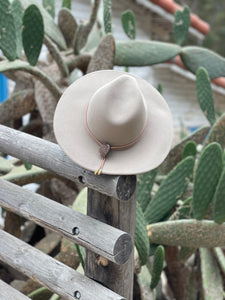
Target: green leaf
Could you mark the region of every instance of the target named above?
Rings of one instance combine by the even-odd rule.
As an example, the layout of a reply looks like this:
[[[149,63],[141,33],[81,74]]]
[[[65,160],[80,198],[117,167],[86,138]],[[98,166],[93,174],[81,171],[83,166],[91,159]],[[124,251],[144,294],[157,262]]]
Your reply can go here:
[[[225,222],[225,168],[224,168],[220,178],[215,192],[213,204],[213,218],[215,222],[220,224],[224,222]]]
[[[147,205],[149,204],[151,192],[154,182],[157,172],[157,168],[146,173],[138,175],[137,180],[137,201],[138,201],[143,212],[145,212]]]
[[[184,11],[177,10],[175,13],[175,18],[173,28],[173,33],[175,41],[178,45],[183,45],[184,42],[188,33],[188,31],[190,24],[190,11],[188,6],[185,6],[183,10]]]
[[[7,0],[1,0],[0,3],[0,48],[5,56],[7,57],[7,59],[12,61],[16,59],[17,54],[16,43],[16,32],[13,14],[11,9],[10,2]]]
[[[161,42],[152,41],[138,40],[131,40],[127,41],[120,41],[116,42],[116,50],[115,65],[122,66],[145,66],[157,64],[168,60],[179,54],[181,50],[180,46],[173,44]]]
[[[151,289],[157,288],[155,287],[158,285],[163,268],[164,260],[165,256],[165,252],[164,247],[160,245],[161,246],[158,246],[154,256],[153,267],[152,276],[150,286]]]
[[[158,92],[162,95],[163,93],[163,86],[160,82],[157,87]]]
[[[204,300],[223,300],[223,284],[219,268],[216,261],[211,252],[210,249],[204,248],[200,248],[200,252],[202,280],[202,287],[204,298]]]
[[[200,106],[203,112],[210,123],[212,126],[216,121],[215,117],[214,104],[212,91],[210,77],[209,79],[208,73],[206,69],[202,67],[201,67],[197,70],[196,77],[196,83],[197,95]]]
[[[111,12],[111,0],[103,0],[104,10],[103,10],[104,26],[105,32],[106,34],[111,33],[112,33],[112,26],[111,17],[112,19]]]
[[[64,7],[70,10],[71,10],[71,0],[63,0],[62,5],[62,7]]]
[[[182,155],[182,159],[184,159],[189,156],[191,156],[195,158],[197,151],[196,147],[196,143],[193,141],[189,141],[185,144]]]
[[[17,58],[19,58],[21,57],[23,45],[22,44],[22,25],[23,9],[21,4],[19,0],[14,0],[12,3],[12,12],[14,19],[15,28],[16,40],[16,53]]]
[[[223,149],[225,148],[225,114],[223,114],[214,124],[212,128],[209,133],[209,134],[205,143],[205,145],[207,145],[213,142],[216,142],[220,144]]]
[[[55,0],[42,0],[43,4],[43,6],[53,19],[54,19],[55,15]]]
[[[137,211],[136,209],[136,221],[135,240],[135,245],[139,255],[141,265],[145,265],[147,261],[147,259],[149,255],[149,240],[147,232],[147,224],[145,220],[143,212],[138,202],[136,204]]]
[[[131,39],[135,39],[136,37],[136,25],[135,18],[134,14],[132,10],[125,10],[127,11],[123,12],[121,18],[122,24],[124,31],[129,38]]]
[[[47,11],[46,11],[42,5],[41,6],[37,0],[20,0],[21,3],[23,7],[23,9],[26,9],[29,5],[34,4],[38,7],[42,15],[44,23],[44,29],[46,34],[58,45],[60,49],[65,50],[66,48],[66,44],[63,36],[57,25],[54,22],[54,21]]]
[[[75,244],[75,245],[77,252],[78,255],[82,266],[84,270],[85,264],[85,257],[84,259],[85,255],[85,251],[84,247],[80,246],[77,244]]]
[[[169,213],[176,203],[178,199],[182,196],[186,189],[193,172],[194,162],[194,157],[188,157],[183,160],[177,165],[175,169],[171,171],[161,184],[159,189],[147,207],[145,213],[145,217],[148,224],[154,223],[159,221]]]
[[[222,155],[222,151],[221,146],[217,143],[211,143],[203,150],[199,158],[196,171],[194,180],[193,197],[193,214],[196,219],[201,220],[205,215],[210,203],[213,199],[213,196],[215,192],[217,184],[219,180],[221,173],[223,164]]]
[[[189,69],[192,73],[196,73],[199,67],[204,67],[207,71],[211,79],[216,78],[222,76],[224,76],[225,72],[225,60],[223,57],[208,49],[195,46],[190,46],[182,48],[182,51],[180,55],[183,62],[187,69]]]
[[[40,54],[43,42],[44,34],[44,26],[42,16],[37,6],[32,4],[25,10],[23,18],[23,26],[22,37],[24,50],[27,58],[29,62],[32,66],[35,66],[38,60],[38,58]]]

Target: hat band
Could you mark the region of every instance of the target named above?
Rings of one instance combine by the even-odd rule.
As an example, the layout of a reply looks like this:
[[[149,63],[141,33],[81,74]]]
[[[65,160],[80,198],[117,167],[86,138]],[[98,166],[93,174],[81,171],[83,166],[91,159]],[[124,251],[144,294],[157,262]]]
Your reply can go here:
[[[106,143],[102,143],[91,131],[88,125],[87,118],[87,114],[89,106],[90,101],[89,101],[86,107],[85,112],[85,127],[92,139],[96,141],[99,145],[100,146],[99,151],[101,158],[101,162],[99,168],[93,173],[96,175],[100,175],[102,172],[103,167],[106,159],[106,157],[111,150],[121,150],[126,149],[132,146],[138,142],[140,140],[144,133],[147,127],[148,119],[147,117],[146,123],[142,131],[138,137],[133,141],[127,144],[120,146],[111,146],[110,144]]]

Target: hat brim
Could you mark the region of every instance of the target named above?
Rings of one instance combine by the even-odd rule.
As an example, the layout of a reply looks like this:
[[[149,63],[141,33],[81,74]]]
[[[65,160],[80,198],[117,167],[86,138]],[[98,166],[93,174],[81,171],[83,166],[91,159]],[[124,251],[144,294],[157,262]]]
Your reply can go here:
[[[85,127],[85,110],[88,103],[94,93],[101,87],[124,73],[124,72],[113,70],[105,70],[91,73],[80,78],[67,88],[60,99],[55,112],[54,121],[54,130],[57,141],[62,150],[76,163],[80,166],[91,171],[96,171],[99,167],[100,163],[99,146],[90,136]],[[139,141],[131,147],[124,150],[111,150],[106,159],[102,174],[121,175],[127,175],[143,173],[156,168],[166,158],[171,146],[173,134],[173,126],[171,114],[167,104],[159,92],[144,80],[130,74],[128,74],[136,79],[141,90],[147,102],[149,113],[147,128]]]

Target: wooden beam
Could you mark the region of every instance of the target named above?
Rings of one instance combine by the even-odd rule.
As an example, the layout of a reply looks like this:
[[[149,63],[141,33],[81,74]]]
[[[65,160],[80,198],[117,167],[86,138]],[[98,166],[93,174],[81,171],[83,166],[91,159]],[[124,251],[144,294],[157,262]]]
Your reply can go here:
[[[0,259],[14,268],[42,284],[66,300],[82,299],[101,300],[109,299],[114,300],[121,300],[125,298],[122,297],[96,282],[88,278],[58,261],[52,258],[31,246],[5,232],[0,229]]]
[[[118,264],[124,264],[129,258],[133,250],[133,241],[129,234],[92,218],[75,211],[65,206],[47,198],[29,191],[7,181],[0,179],[0,205],[6,209],[25,217],[44,227],[49,228],[59,233],[73,241]]]
[[[58,145],[36,137],[10,128],[2,125],[0,125],[0,152],[6,153],[22,160],[58,174],[73,181],[77,181],[90,188],[98,191],[109,196],[114,197],[120,200],[125,201],[129,200],[132,196],[135,190],[136,178],[135,176],[113,176],[105,175],[97,176],[92,172],[86,170],[78,166],[65,155]]]
[[[0,299],[3,300],[7,300],[11,299],[16,300],[28,300],[31,298],[29,298],[23,294],[19,292],[19,291],[7,284],[1,280],[0,281]]]
[[[86,249],[85,271],[85,275],[100,283],[117,293],[123,296],[128,300],[133,300],[133,287],[134,265],[134,257],[132,252],[132,254],[127,262],[123,265],[119,265],[103,260],[94,253]],[[108,197],[96,191],[88,189],[88,200],[87,213],[88,215],[129,233],[134,240],[136,216],[136,192],[129,201],[119,201],[114,198]],[[128,252],[129,247],[127,249]]]

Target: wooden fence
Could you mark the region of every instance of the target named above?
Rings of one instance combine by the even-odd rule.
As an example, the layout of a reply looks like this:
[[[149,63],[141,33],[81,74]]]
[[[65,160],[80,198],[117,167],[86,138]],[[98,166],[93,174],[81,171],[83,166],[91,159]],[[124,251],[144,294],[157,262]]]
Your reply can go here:
[[[85,263],[85,276],[72,269],[4,231],[0,229],[0,259],[14,268],[45,286],[65,299],[103,300],[110,299],[114,300],[125,299],[131,300],[133,296],[133,246],[135,227],[136,201],[136,176],[111,176],[105,175],[97,176],[73,163],[56,144],[38,138],[4,126],[0,124],[0,152],[6,153],[13,156],[75,182],[79,182],[88,187],[87,216],[40,195],[33,193],[5,180],[0,179],[0,206],[42,226],[50,229],[86,248]],[[0,280],[0,299],[30,299]],[[107,258],[108,262],[104,267],[99,261],[99,257]]]

